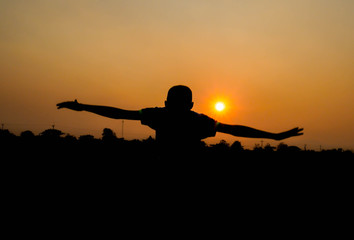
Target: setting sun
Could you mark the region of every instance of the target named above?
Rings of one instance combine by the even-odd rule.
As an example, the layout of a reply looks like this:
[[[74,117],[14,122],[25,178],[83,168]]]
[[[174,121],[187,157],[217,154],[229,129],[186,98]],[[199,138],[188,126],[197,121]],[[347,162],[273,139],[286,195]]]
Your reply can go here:
[[[217,102],[215,105],[215,109],[220,112],[224,110],[225,108],[225,104],[222,102]]]

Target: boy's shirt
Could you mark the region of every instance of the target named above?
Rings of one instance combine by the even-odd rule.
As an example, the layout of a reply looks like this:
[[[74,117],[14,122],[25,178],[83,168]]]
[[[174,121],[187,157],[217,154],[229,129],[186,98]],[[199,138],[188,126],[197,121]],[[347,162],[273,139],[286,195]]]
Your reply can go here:
[[[182,113],[171,112],[166,108],[159,108],[147,108],[140,110],[141,116],[141,123],[148,126],[156,131],[156,140],[163,144],[167,144],[173,142],[182,142],[188,144],[199,143],[201,139],[209,137],[215,136],[217,123],[215,120],[203,114],[199,114],[193,111],[189,111]]]

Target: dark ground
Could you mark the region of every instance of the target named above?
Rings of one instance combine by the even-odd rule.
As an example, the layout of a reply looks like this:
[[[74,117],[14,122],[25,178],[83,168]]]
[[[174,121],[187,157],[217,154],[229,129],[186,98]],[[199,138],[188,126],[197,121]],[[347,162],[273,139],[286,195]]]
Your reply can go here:
[[[1,142],[2,213],[6,228],[14,227],[13,234],[21,229],[28,234],[44,235],[44,228],[53,234],[62,233],[64,229],[81,230],[78,226],[83,224],[93,229],[102,225],[106,228],[127,230],[132,236],[141,231],[146,235],[151,234],[153,229],[161,235],[163,229],[172,234],[180,231],[181,227],[197,230],[196,223],[211,227],[220,224],[223,228],[238,229],[237,235],[244,230],[249,235],[257,234],[283,236],[282,230],[286,231],[286,235],[294,236],[301,229],[316,229],[315,224],[329,224],[333,228],[335,222],[339,222],[343,229],[350,221],[340,221],[350,218],[352,211],[353,153],[340,150],[323,151],[319,152],[305,151],[289,147],[248,150],[243,150],[238,145],[230,146],[223,144],[212,146],[205,146],[194,152],[184,152],[179,149],[169,152],[168,157],[159,155],[154,141],[150,139],[145,141],[100,140],[89,137],[78,140],[71,138],[52,138],[30,136],[29,138],[14,137]],[[82,231],[88,234],[92,231],[87,229]],[[210,231],[204,228],[205,234]]]

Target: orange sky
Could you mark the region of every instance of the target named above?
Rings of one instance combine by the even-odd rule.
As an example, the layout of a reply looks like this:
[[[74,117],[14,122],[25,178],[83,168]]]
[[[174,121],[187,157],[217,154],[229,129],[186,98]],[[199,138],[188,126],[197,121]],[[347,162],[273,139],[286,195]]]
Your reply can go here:
[[[10,131],[17,133],[29,129],[38,134],[55,123],[57,129],[76,135],[91,134],[99,137],[103,128],[110,127],[121,137],[121,121],[102,118],[89,113],[80,113],[67,110],[56,111],[55,104],[61,101],[78,99],[82,103],[114,106],[126,109],[138,109],[163,105],[168,90],[172,85],[181,84],[190,86],[194,93],[195,111],[204,113],[222,122],[240,124],[276,132],[299,126],[305,128],[305,135],[283,142],[318,150],[321,144],[323,148],[340,147],[354,149],[354,14],[354,1],[348,0],[251,0],[247,1],[211,0],[157,0],[145,1],[81,0],[23,1],[0,1],[0,120]],[[137,122],[125,121],[125,137],[129,139],[147,137],[155,132]],[[225,139],[231,143],[237,139],[249,148],[261,141],[237,138],[218,133],[216,137],[208,139],[209,144]],[[212,106],[219,99],[226,101],[226,110],[222,113],[215,112]],[[264,140],[274,145],[279,144],[271,140]]]

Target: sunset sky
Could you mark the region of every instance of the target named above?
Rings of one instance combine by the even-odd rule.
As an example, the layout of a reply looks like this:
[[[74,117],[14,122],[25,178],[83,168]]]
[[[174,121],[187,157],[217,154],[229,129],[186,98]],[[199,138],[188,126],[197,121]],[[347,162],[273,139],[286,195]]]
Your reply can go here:
[[[0,0],[0,121],[6,129],[18,134],[25,130],[31,130],[37,134],[55,124],[55,128],[74,135],[91,134],[100,138],[103,127],[111,128],[120,138],[122,134],[122,121],[104,118],[90,113],[56,109],[56,103],[76,99],[82,103],[113,106],[125,109],[137,110],[147,107],[163,106],[168,89],[173,85],[182,84],[191,87],[194,97],[194,111],[201,112],[223,123],[244,125],[273,132],[283,131],[295,127],[304,127],[304,136],[282,141],[288,144],[318,150],[320,145],[324,148],[335,148],[354,149],[354,0],[123,0]],[[138,122],[125,120],[124,137],[128,139],[142,139],[155,134],[152,130]],[[214,143],[224,139],[231,143],[237,139],[249,149],[261,140],[238,138],[219,133],[213,138],[208,138],[207,143]],[[214,105],[218,101],[224,101],[225,111],[215,111]],[[264,139],[264,144],[278,145],[276,141]]]

